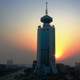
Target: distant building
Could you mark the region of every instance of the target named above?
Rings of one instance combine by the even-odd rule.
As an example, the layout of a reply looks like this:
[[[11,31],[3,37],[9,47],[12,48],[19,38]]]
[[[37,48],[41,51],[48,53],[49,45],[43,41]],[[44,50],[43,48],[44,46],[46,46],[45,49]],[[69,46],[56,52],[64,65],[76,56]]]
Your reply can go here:
[[[35,69],[37,64],[37,61],[35,59],[33,62],[33,69]]]
[[[13,61],[14,60],[11,59],[7,60],[7,65],[13,65]]]
[[[80,66],[80,62],[76,62],[75,65],[76,66]]]
[[[44,15],[41,19],[41,21],[43,24],[42,28],[41,26],[38,27],[37,36],[37,66],[35,70],[36,71],[38,71],[38,73],[45,74],[45,75],[48,74],[52,74],[50,73],[56,74],[57,72],[55,60],[55,26],[51,26],[50,24],[53,20],[52,17],[48,16],[47,2],[46,1],[46,6],[45,17]]]
[[[75,69],[80,70],[80,62],[76,62],[75,65]]]

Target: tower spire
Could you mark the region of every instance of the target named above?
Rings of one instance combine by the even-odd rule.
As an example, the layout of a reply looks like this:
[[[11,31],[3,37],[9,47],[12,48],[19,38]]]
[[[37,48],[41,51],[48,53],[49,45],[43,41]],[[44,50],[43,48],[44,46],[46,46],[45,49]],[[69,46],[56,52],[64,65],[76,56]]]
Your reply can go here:
[[[45,14],[48,15],[48,4],[47,0],[46,1],[46,7]]]

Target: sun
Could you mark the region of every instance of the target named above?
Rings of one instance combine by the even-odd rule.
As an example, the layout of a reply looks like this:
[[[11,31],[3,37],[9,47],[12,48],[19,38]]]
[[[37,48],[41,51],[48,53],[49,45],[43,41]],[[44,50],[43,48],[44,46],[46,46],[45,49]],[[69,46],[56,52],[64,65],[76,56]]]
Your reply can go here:
[[[56,52],[55,56],[57,60],[61,58],[63,54],[62,50],[59,48],[55,50],[57,51]]]

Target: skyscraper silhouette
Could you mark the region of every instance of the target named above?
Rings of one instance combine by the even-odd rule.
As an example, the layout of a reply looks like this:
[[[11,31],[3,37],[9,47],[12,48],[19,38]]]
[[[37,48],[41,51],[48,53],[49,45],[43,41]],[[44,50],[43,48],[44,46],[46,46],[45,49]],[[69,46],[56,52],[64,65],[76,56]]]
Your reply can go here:
[[[41,16],[41,21],[43,24],[42,28],[41,26],[38,26],[37,37],[37,64],[36,71],[38,71],[38,73],[45,74],[45,75],[48,74],[52,74],[50,73],[56,74],[57,72],[55,60],[55,27],[50,25],[50,23],[54,20],[49,16],[48,15],[48,11],[47,6],[48,2],[46,2],[46,7],[45,14],[42,18]]]

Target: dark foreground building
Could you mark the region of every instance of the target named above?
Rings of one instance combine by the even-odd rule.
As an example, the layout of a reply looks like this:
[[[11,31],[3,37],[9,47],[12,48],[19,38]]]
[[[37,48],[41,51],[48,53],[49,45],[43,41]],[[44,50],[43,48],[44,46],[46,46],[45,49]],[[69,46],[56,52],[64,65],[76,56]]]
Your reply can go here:
[[[41,21],[43,24],[42,28],[41,26],[38,27],[37,36],[37,65],[35,71],[36,71],[41,74],[47,75],[48,74],[56,74],[57,72],[55,60],[55,27],[50,25],[50,23],[53,21],[52,16],[51,18],[48,14],[47,3],[46,1],[46,9],[45,14],[41,19]]]

